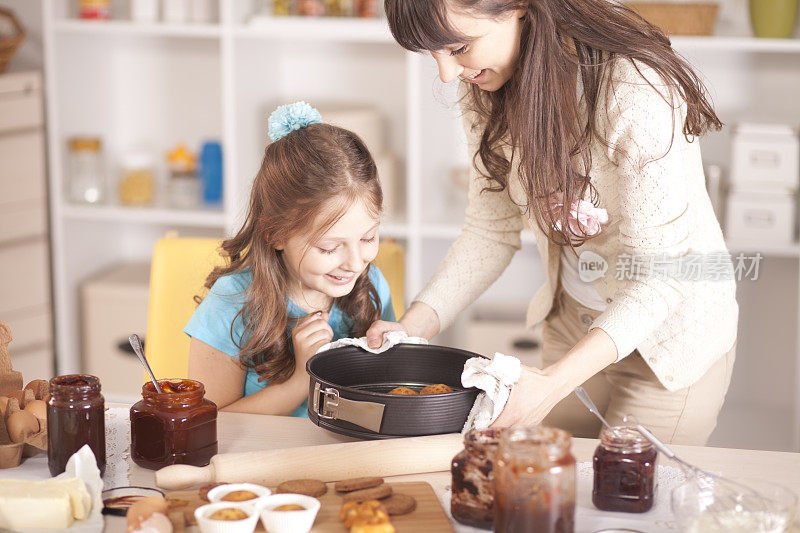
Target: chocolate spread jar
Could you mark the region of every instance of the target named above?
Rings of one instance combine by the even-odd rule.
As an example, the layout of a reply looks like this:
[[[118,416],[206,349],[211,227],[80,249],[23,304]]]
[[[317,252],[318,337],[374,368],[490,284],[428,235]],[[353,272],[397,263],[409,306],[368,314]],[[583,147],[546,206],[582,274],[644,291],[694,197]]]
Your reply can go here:
[[[217,408],[215,404],[204,397],[204,386],[201,382],[187,379],[158,380],[162,393],[157,393],[152,382],[145,383],[142,388],[142,399],[130,408],[131,436],[131,457],[137,465],[151,469],[157,469],[174,464],[185,464],[204,467],[217,452]]]

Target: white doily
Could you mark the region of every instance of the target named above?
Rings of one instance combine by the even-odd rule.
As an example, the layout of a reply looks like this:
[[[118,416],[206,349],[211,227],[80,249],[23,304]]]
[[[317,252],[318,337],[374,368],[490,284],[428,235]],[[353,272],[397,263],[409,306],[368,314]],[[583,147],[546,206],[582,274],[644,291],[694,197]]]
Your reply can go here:
[[[125,408],[108,408],[106,412],[105,420],[106,432],[106,469],[103,477],[104,489],[107,489],[129,485],[129,464],[127,460],[130,452],[130,432],[129,409]]]
[[[645,513],[623,513],[600,511],[592,504],[593,470],[591,462],[578,462],[576,466],[577,482],[576,493],[575,533],[592,533],[602,529],[625,528],[650,533],[675,532],[678,528],[673,518],[670,503],[670,495],[673,489],[684,481],[684,476],[680,469],[670,466],[657,465],[655,499],[652,509]],[[451,490],[448,486],[445,491],[439,494],[440,501],[448,517],[452,520],[450,509]],[[487,531],[453,522],[458,533],[483,533]]]

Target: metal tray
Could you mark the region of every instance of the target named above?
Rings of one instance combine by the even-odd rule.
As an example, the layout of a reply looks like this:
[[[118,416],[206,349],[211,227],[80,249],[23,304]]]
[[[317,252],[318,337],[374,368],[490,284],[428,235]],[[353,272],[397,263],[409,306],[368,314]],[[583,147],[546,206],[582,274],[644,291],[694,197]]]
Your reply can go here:
[[[308,412],[309,419],[321,427],[337,433],[367,439],[375,439],[460,432],[479,391],[473,388],[467,389],[461,386],[460,379],[464,364],[469,358],[482,356],[471,352],[442,346],[401,344],[381,354],[373,354],[352,346],[333,349],[313,356],[307,363],[306,369],[310,377]],[[451,386],[454,392],[434,395],[393,395],[388,393],[393,387],[404,386],[417,389],[436,382]]]

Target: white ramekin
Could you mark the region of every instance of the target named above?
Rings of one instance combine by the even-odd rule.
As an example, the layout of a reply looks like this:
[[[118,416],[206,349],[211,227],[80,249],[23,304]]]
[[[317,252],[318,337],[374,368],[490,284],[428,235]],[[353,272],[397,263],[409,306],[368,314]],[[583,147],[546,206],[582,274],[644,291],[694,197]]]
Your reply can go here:
[[[215,487],[208,492],[208,500],[212,503],[222,502],[225,503],[238,503],[250,505],[255,509],[259,509],[263,501],[263,499],[271,494],[271,490],[260,485],[249,483],[232,483],[222,485]],[[256,499],[237,502],[223,502],[222,497],[231,492],[240,490],[246,490],[252,492],[257,495]]]
[[[318,499],[304,495],[288,493],[284,494],[274,494],[265,498],[261,501],[261,519],[265,529],[271,533],[306,533],[311,530],[321,505]],[[290,511],[273,511],[276,507],[288,504],[296,504],[304,507],[304,510]]]
[[[259,513],[257,508],[251,504],[247,505],[242,502],[217,502],[201,506],[196,509],[194,513],[195,518],[200,529],[201,533],[253,533],[259,518]],[[235,521],[226,521],[210,519],[207,517],[217,510],[224,508],[238,508],[245,512],[249,518]]]

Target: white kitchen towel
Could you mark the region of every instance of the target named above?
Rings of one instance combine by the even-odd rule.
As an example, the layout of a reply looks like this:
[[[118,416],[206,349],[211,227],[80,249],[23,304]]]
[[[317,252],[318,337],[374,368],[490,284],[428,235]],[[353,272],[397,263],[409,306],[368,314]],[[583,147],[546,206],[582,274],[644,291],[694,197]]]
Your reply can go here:
[[[464,433],[472,429],[485,429],[499,416],[509,398],[512,386],[520,379],[520,359],[497,352],[491,360],[481,357],[471,358],[465,363],[461,378],[463,387],[476,387],[483,390],[478,396],[469,414],[461,433]]]
[[[327,344],[320,347],[316,353],[323,352],[327,350],[344,346],[355,346],[372,353],[379,354],[388,350],[398,344],[413,344],[428,345],[428,340],[420,337],[409,337],[404,331],[389,331],[384,333],[383,338],[383,342],[380,347],[376,349],[368,346],[366,337],[354,338],[344,338]]]

